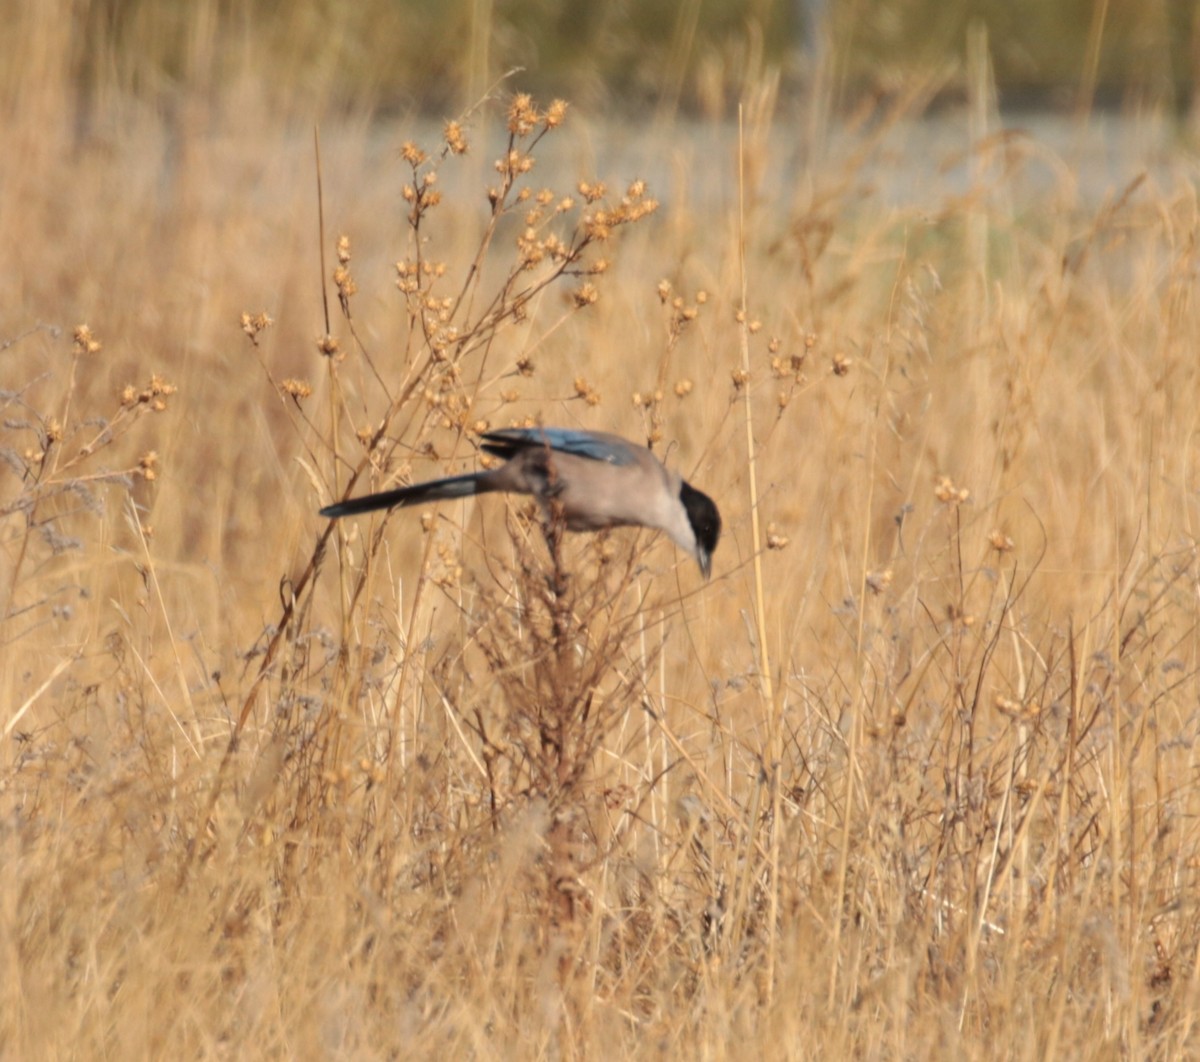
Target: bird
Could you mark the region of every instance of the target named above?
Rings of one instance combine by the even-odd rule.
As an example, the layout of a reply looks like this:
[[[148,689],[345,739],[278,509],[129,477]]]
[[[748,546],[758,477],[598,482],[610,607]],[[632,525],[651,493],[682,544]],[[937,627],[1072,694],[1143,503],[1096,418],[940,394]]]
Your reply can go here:
[[[322,508],[319,515],[333,519],[377,510],[411,506],[493,492],[533,495],[549,516],[552,504],[561,512],[567,530],[587,532],[622,526],[639,526],[663,531],[682,549],[693,556],[706,580],[711,576],[711,559],[721,532],[721,518],[713,500],[667,467],[647,448],[610,433],[547,427],[495,429],[481,433],[481,450],[506,461],[492,469],[438,479],[342,501]]]

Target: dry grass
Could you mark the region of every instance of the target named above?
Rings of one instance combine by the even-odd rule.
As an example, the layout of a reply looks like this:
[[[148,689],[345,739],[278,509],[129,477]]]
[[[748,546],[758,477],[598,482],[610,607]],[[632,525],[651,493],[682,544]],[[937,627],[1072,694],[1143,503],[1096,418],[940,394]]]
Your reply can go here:
[[[781,196],[762,177],[785,148],[769,90],[747,114],[745,208],[696,209],[685,193],[606,176],[603,140],[584,117],[506,95],[418,144],[357,118],[322,134],[325,263],[319,264],[311,143],[280,128],[245,85],[175,126],[114,100],[110,126],[76,138],[50,75],[3,119],[10,158],[0,216],[9,267],[0,321],[2,348],[0,839],[0,1053],[14,1057],[488,1056],[1179,1057],[1194,1046],[1200,972],[1198,920],[1196,434],[1197,196],[1184,158],[1090,208],[1051,149],[1014,134],[975,143],[967,191],[922,210],[887,207],[872,185],[917,101],[878,114]],[[470,465],[478,428],[536,417],[644,437],[721,503],[727,529],[708,585],[668,543],[634,532],[563,539],[500,498],[328,525],[314,514],[329,499]],[[738,165],[668,128],[680,174]],[[752,470],[762,527],[755,541],[749,502]]]

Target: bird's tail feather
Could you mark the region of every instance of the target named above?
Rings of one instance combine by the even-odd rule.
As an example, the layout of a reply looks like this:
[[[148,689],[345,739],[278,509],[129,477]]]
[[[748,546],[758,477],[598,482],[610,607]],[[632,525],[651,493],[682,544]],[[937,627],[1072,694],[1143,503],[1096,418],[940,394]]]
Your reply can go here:
[[[479,473],[470,473],[395,489],[335,503],[320,510],[320,515],[329,518],[348,516],[376,510],[417,505],[437,501],[466,497],[485,492],[490,489]]]

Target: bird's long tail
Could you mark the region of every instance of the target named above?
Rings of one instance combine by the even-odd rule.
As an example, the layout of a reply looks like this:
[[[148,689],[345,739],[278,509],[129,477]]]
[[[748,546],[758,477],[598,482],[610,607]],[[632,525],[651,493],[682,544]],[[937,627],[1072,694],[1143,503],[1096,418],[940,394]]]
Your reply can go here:
[[[494,489],[485,478],[487,474],[469,473],[377,493],[332,504],[320,510],[320,515],[329,518],[348,516],[376,510],[417,505],[437,501],[467,497]]]

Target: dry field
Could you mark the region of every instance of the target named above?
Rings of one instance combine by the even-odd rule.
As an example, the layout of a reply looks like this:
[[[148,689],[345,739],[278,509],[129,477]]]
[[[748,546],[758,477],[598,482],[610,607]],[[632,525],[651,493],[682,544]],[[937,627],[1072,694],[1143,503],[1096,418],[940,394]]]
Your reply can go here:
[[[237,83],[160,113],[118,93],[93,101],[85,122],[54,71],[20,82],[3,108],[0,237],[5,249],[0,324],[0,1057],[472,1057],[1179,1058],[1195,1050],[1200,1004],[1197,487],[1198,215],[1194,163],[1163,134],[1151,177],[1134,168],[1099,205],[1082,200],[1070,153],[1010,132],[980,103],[960,123],[965,191],[908,209],[884,201],[880,180],[913,143],[921,92],[845,119],[838,145],[773,181],[804,123],[764,85],[747,106],[740,154],[659,115],[661,187],[610,167],[599,116],[521,98],[507,85],[452,128],[344,114],[321,127],[322,221],[310,124],[281,118],[260,85]],[[665,540],[633,531],[555,541],[521,503],[495,498],[328,524],[315,511],[333,498],[474,466],[478,430],[541,420],[643,438],[720,503],[726,527],[709,583]],[[725,173],[724,201],[689,198],[692,175]]]

